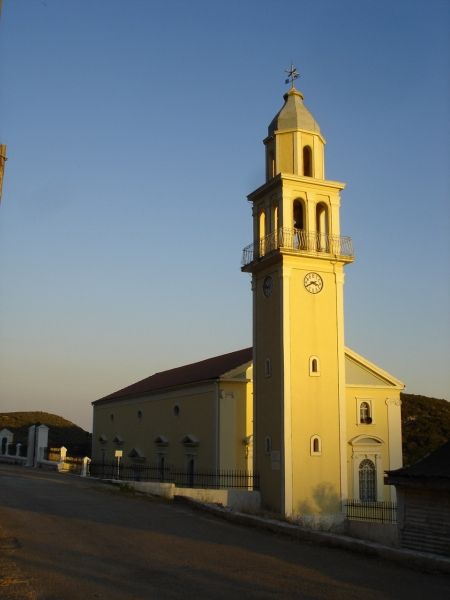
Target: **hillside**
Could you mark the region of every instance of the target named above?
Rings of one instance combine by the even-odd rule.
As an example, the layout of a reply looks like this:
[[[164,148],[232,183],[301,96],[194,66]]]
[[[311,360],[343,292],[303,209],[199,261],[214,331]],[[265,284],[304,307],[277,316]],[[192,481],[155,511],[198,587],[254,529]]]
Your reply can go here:
[[[402,406],[401,411],[402,416],[403,460],[405,466],[411,465],[442,445],[450,439],[450,403],[445,400],[425,396],[401,393]],[[13,412],[11,413],[0,413],[0,430],[5,427],[14,432],[14,442],[27,443],[28,427],[34,423],[49,425],[49,447],[66,446],[72,455],[91,455],[91,434],[69,421],[60,416],[44,412]]]
[[[0,413],[0,430],[6,428],[14,433],[14,442],[26,444],[28,437],[28,429],[30,425],[37,424],[46,424],[49,428],[49,447],[57,447],[64,446],[68,448],[68,453],[73,456],[82,455],[90,455],[91,451],[91,434],[73,423],[60,416],[44,412],[20,412]]]
[[[402,423],[403,461],[405,466],[409,466],[444,444],[450,439],[450,403],[445,400],[425,396],[401,393],[402,407],[401,406]]]

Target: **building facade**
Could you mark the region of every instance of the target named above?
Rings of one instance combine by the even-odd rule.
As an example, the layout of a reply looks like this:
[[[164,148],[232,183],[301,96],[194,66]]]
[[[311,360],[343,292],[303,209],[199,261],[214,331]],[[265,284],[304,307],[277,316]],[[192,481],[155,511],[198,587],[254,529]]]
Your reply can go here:
[[[303,102],[303,95],[293,86],[284,97],[284,104],[269,126],[265,144],[266,182],[248,196],[253,208],[253,242],[244,250],[242,270],[251,274],[253,295],[253,347],[160,373],[94,402],[93,459],[110,460],[119,446],[130,460],[175,464],[179,469],[253,469],[259,473],[263,506],[284,515],[339,521],[346,498],[371,501],[393,499],[394,490],[383,485],[383,471],[402,466],[400,403],[401,382],[344,345],[344,267],[354,260],[351,238],[340,236],[340,195],[346,184],[325,179],[325,140],[319,126]]]

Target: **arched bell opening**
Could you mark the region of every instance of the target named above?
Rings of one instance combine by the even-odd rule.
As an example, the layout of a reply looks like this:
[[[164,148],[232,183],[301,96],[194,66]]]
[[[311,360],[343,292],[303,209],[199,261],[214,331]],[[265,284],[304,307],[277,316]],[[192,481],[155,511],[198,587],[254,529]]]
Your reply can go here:
[[[329,226],[328,211],[328,207],[324,202],[319,202],[316,207],[316,222],[317,244],[317,248],[319,251],[328,252],[329,250]]]
[[[294,248],[306,248],[305,222],[306,220],[305,209],[305,205],[302,199],[296,199],[293,203],[293,221],[294,237],[293,244]]]
[[[272,208],[272,215],[273,231],[275,238],[275,242],[277,239],[279,228],[279,221],[278,208],[278,204],[274,204]]]
[[[312,177],[312,151],[311,147],[307,145],[303,147],[303,175],[305,176]]]
[[[266,226],[266,215],[264,210],[261,210],[259,214],[259,256],[264,256],[265,252],[265,248]]]

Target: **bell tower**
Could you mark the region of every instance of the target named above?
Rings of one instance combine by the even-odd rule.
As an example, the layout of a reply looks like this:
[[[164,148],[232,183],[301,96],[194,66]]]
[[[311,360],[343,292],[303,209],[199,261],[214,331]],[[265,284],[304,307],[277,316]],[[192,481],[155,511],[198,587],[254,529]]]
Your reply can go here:
[[[344,265],[354,260],[351,239],[340,235],[340,193],[346,184],[325,179],[324,138],[316,121],[304,104],[302,94],[293,86],[296,70],[291,67],[292,86],[284,96],[284,104],[269,126],[265,144],[266,182],[247,197],[253,208],[253,243],[244,249],[242,270],[252,274],[253,308],[255,469],[259,473],[262,502],[268,508],[287,516],[340,519],[342,501],[347,495],[343,297]]]

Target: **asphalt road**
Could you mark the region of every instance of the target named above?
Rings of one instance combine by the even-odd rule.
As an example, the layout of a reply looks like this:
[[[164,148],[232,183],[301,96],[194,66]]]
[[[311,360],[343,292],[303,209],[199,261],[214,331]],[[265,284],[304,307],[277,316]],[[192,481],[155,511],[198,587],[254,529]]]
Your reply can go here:
[[[450,598],[450,580],[443,575],[424,574],[374,558],[288,539],[271,533],[232,524],[181,505],[130,495],[94,481],[0,464],[0,599],[5,600],[85,600],[91,599],[126,600],[155,600],[196,598],[221,599],[263,599],[284,598],[350,600],[400,599],[421,600],[426,596],[438,600]]]

